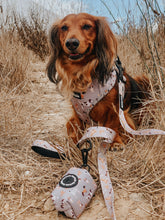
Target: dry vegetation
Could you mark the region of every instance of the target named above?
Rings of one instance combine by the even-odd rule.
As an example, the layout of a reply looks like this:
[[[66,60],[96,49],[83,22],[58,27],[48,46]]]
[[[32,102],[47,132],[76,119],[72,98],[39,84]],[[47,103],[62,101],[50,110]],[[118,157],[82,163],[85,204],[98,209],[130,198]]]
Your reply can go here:
[[[45,33],[40,25],[37,31],[30,26],[25,21],[11,30],[0,30],[0,124],[0,219],[60,219],[53,208],[46,207],[50,194],[62,175],[72,166],[79,166],[81,163],[81,157],[79,152],[74,145],[69,149],[65,132],[65,122],[69,118],[71,110],[70,106],[58,92],[53,84],[50,83],[44,73],[47,59],[46,55],[47,51],[45,44]],[[115,204],[118,219],[165,219],[165,138],[162,136],[153,136],[151,137],[139,137],[131,138],[125,150],[121,152],[107,152],[108,165],[116,197]],[[143,119],[141,127],[153,127],[165,130],[165,95],[164,91],[165,81],[164,77],[165,67],[165,55],[164,51],[165,45],[165,28],[164,17],[159,17],[159,26],[154,38],[150,35],[147,36],[145,27],[138,29],[134,27],[129,27],[128,36],[119,36],[119,55],[129,74],[134,75],[138,75],[141,73],[148,75],[151,79],[152,99],[144,103],[143,112],[146,113]],[[36,139],[43,139],[64,144],[71,160],[64,161],[42,157],[31,151],[31,144]],[[97,143],[89,162],[91,166],[91,173],[99,185],[96,157],[97,153]],[[124,206],[125,203],[132,207],[131,212],[122,216],[118,206]],[[133,195],[141,196],[140,203],[129,203],[129,198]],[[141,211],[145,213],[143,217],[138,217],[137,209],[132,209],[136,204]],[[31,44],[31,48],[25,39],[29,39]],[[96,196],[101,194],[100,186]],[[25,31],[27,27],[29,28],[25,36]],[[135,44],[140,53],[134,48]],[[125,200],[121,200],[120,194],[122,196]],[[28,37],[28,31],[32,34]],[[40,46],[40,51],[36,48]],[[106,219],[104,217],[97,219]],[[38,46],[33,49],[34,45]],[[39,36],[43,36],[41,40]],[[130,38],[133,43],[131,45]],[[38,54],[42,60],[39,59]]]
[[[30,13],[29,17],[30,19],[28,22],[26,18],[19,17],[14,13],[13,12],[14,21],[15,27],[14,25],[14,30],[16,30],[18,34],[18,38],[23,45],[24,46],[31,50],[36,54],[43,60],[44,60],[46,55],[48,55],[49,51],[47,42],[47,38],[45,22],[46,22],[45,19],[41,19],[40,13],[33,10],[31,10]],[[39,41],[40,43],[37,42]]]

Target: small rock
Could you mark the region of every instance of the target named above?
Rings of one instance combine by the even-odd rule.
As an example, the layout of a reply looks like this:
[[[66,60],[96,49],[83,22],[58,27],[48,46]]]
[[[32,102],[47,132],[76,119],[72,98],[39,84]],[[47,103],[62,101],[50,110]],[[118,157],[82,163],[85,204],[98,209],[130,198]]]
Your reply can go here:
[[[53,203],[52,198],[48,198],[44,204],[43,211],[47,212],[52,211],[56,208],[55,207]]]
[[[26,176],[30,175],[30,171],[26,170],[28,171],[25,171],[25,176]]]
[[[144,200],[143,195],[142,193],[131,193],[129,196],[130,199],[137,202],[142,201]]]

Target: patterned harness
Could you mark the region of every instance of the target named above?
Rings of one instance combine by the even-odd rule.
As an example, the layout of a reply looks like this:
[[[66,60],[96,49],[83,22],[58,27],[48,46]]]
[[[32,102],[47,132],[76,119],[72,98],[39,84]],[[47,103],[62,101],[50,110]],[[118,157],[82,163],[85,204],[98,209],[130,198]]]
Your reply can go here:
[[[88,124],[92,124],[91,123],[90,113],[93,108],[101,99],[105,97],[114,86],[116,82],[117,76],[116,71],[117,70],[113,69],[107,82],[103,85],[100,84],[97,79],[93,80],[92,84],[89,86],[86,92],[78,93],[79,92],[74,92],[74,94],[71,100],[73,106],[80,119]]]

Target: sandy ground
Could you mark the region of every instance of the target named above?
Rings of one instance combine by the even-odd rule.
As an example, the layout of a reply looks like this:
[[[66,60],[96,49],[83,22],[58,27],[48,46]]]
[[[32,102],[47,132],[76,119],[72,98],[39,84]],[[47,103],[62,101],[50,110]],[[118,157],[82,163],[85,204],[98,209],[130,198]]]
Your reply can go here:
[[[44,72],[45,64],[41,63],[33,64],[32,73],[30,77],[33,84],[38,90],[38,94],[42,92],[42,99],[42,103],[47,103],[47,106],[44,105],[39,107],[42,110],[38,116],[41,120],[44,116],[48,119],[43,121],[45,129],[47,129],[50,131],[54,131],[56,138],[60,140],[61,136],[61,133],[65,133],[65,124],[67,120],[71,114],[71,110],[68,103],[64,99],[58,92],[53,84],[46,77]],[[36,196],[32,197],[30,195],[22,193],[23,189],[18,193],[8,193],[0,194],[0,201],[2,198],[5,202],[3,204],[3,215],[1,219],[31,220],[42,220],[55,219],[57,220],[68,219],[56,211],[53,205],[52,201],[50,197],[51,191],[41,193],[40,195],[36,194]],[[114,189],[115,197],[115,207],[116,219],[123,220],[149,220],[158,219],[158,217],[151,215],[152,210],[150,205],[142,193],[134,193],[128,192],[123,189]],[[79,219],[82,220],[107,220],[109,219],[102,195],[101,190],[99,189],[89,205]],[[32,156],[36,153],[30,152]],[[15,209],[15,212],[9,211]],[[165,210],[165,204],[164,206],[164,212]],[[37,133],[35,135],[37,138]],[[39,130],[38,133],[39,136]]]

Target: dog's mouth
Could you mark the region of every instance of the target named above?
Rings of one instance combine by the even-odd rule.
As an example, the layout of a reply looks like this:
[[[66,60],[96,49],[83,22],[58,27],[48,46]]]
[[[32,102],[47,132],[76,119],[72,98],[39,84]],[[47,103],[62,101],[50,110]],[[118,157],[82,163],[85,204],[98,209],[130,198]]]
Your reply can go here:
[[[76,60],[81,59],[84,55],[83,54],[75,53],[71,53],[70,55],[69,53],[69,58],[72,60]]]
[[[90,50],[90,45],[83,54],[82,54],[75,52],[69,54],[69,59],[74,60],[78,60],[84,57]]]

